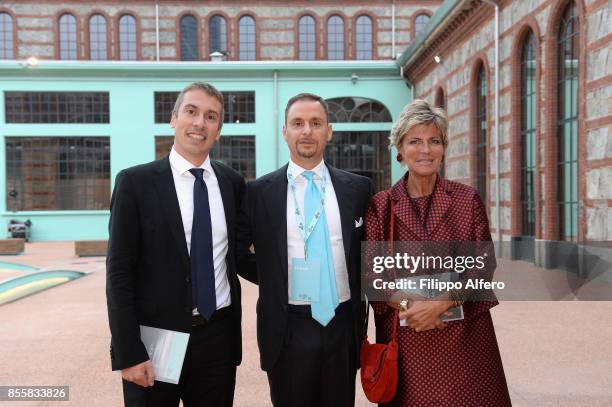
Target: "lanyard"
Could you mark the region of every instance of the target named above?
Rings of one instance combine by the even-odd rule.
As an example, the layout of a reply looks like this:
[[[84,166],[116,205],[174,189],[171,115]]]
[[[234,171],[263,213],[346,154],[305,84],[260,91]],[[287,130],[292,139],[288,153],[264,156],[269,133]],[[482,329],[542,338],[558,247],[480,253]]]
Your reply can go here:
[[[305,218],[298,204],[296,192],[296,182],[293,175],[289,169],[287,171],[287,178],[293,197],[295,209],[294,213],[299,232],[304,242],[304,249],[305,259],[307,259],[307,242],[312,233],[315,228],[324,208],[326,187],[327,185],[326,169],[325,166],[323,170],[321,192],[322,197],[320,206],[315,212],[307,229],[305,227]]]

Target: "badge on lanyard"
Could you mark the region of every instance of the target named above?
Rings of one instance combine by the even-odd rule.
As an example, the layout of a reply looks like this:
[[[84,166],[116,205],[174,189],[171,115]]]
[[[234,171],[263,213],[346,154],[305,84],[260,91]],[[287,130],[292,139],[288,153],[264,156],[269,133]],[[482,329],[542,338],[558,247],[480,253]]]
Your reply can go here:
[[[320,261],[317,259],[312,259],[292,258],[291,281],[291,288],[290,301],[318,302],[320,299]]]
[[[324,208],[326,185],[326,179],[325,172],[323,173],[321,193],[322,197],[320,206],[314,214],[307,229],[305,229],[305,219],[299,207],[296,194],[295,179],[289,170],[287,174],[288,181],[294,201],[296,221],[299,232],[304,242],[304,250],[305,258],[293,258],[291,268],[291,286],[290,301],[317,302],[320,300],[320,259],[314,258],[308,255],[307,244],[308,239],[315,228]]]

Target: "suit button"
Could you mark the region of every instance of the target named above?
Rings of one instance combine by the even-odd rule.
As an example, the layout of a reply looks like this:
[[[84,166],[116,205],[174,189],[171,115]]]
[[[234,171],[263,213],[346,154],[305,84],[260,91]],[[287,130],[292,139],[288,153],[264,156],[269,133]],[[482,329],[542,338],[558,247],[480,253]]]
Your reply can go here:
[[[185,280],[188,284],[191,280],[190,275],[188,275],[185,277]]]

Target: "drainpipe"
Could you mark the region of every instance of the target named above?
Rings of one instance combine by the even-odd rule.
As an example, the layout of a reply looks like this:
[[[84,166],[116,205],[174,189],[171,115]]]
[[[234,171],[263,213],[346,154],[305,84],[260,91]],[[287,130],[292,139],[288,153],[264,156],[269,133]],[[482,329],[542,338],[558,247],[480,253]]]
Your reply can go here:
[[[273,113],[274,133],[275,144],[274,142],[275,150],[275,168],[279,168],[279,144],[280,140],[279,133],[279,112],[278,105],[279,101],[278,92],[278,70],[273,70]]]
[[[494,75],[494,125],[495,133],[494,141],[495,145],[496,167],[496,173],[495,177],[496,183],[496,193],[495,197],[496,207],[496,223],[497,239],[501,246],[502,237],[501,228],[501,216],[500,199],[501,195],[500,174],[500,134],[499,111],[500,102],[499,87],[500,67],[499,44],[500,30],[499,26],[500,18],[500,6],[498,0],[483,0],[486,2],[494,6],[495,10],[494,41],[495,77]]]
[[[395,0],[393,0],[391,9],[392,19],[392,59],[396,59],[396,32],[395,11]]]
[[[160,60],[160,44],[159,23],[159,0],[156,0],[155,7],[155,19],[156,41],[156,61],[159,62]]]

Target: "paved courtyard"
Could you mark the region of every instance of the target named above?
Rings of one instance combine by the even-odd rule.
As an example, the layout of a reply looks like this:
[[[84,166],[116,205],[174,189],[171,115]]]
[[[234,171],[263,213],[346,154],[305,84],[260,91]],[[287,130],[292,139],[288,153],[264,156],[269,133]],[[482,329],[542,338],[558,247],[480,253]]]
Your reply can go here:
[[[70,385],[70,401],[58,405],[88,406],[121,406],[122,400],[119,373],[111,372],[108,354],[109,337],[105,301],[105,271],[103,258],[75,258],[71,242],[27,244],[25,255],[17,256],[0,256],[0,261],[25,264],[41,268],[74,270],[88,272],[87,276],[10,303],[0,306],[0,385]],[[548,301],[534,302],[504,301],[492,312],[514,406],[612,406],[612,301]],[[235,405],[241,407],[262,407],[270,405],[265,374],[259,368],[259,358],[255,337],[255,303],[258,290],[251,283],[243,282],[243,328],[244,360],[238,371]],[[522,262],[502,261],[499,272],[507,273],[519,270],[537,277],[533,283],[561,276],[560,272],[541,270]],[[57,402],[21,402],[17,406],[42,405],[58,406]],[[370,406],[358,386],[357,406]],[[0,270],[0,281],[11,277],[10,271]],[[598,285],[597,290],[610,290],[610,285]],[[11,404],[0,401],[0,406]]]

